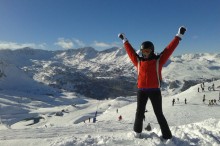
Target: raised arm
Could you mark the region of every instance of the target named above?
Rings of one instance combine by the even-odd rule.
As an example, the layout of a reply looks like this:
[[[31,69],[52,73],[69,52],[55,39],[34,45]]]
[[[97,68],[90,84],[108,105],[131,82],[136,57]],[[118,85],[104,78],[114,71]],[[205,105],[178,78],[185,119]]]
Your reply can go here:
[[[182,26],[179,28],[179,29],[177,34],[174,38],[164,50],[161,55],[160,62],[163,66],[172,54],[176,47],[178,46],[179,42],[182,38],[186,30],[186,28]]]
[[[124,34],[122,33],[121,33],[117,36],[120,38],[121,38],[124,44],[124,46],[129,57],[134,65],[137,67],[138,63],[138,56],[136,52],[129,42],[128,41]]]

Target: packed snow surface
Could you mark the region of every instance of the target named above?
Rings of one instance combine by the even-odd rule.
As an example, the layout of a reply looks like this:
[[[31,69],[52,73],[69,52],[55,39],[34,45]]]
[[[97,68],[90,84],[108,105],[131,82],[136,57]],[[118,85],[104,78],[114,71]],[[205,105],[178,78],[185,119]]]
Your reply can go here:
[[[149,100],[146,108],[148,111],[145,115],[144,127],[150,122],[152,126],[152,131],[143,131],[141,138],[135,138],[133,130],[134,117],[136,109],[136,97],[119,97],[115,99],[103,100],[95,100],[71,93],[64,93],[54,100],[49,102],[45,99],[44,101],[33,100],[29,101],[31,96],[34,100],[34,95],[30,94],[24,95],[20,95],[16,92],[16,96],[11,93],[3,92],[0,99],[1,106],[0,145],[6,146],[9,145],[30,145],[66,146],[100,146],[104,145],[113,146],[118,145],[139,146],[150,145],[155,146],[159,145],[180,146],[195,145],[212,146],[216,146],[220,145],[220,103],[219,99],[220,89],[220,80],[210,82],[205,82],[205,92],[197,92],[201,84],[196,85],[181,93],[171,96],[163,97],[163,106],[164,114],[170,126],[173,135],[172,139],[166,141],[161,138],[161,132]],[[209,91],[207,88],[215,83],[215,91]],[[218,104],[209,105],[209,100],[216,99]],[[92,122],[97,111],[96,123]],[[172,101],[175,97],[176,103],[172,107]],[[122,120],[118,121],[119,115],[122,115]],[[203,102],[203,95],[205,95],[206,100]],[[185,97],[187,100],[187,104],[185,104]],[[24,102],[16,102],[21,100]],[[63,103],[57,105],[57,103]]]

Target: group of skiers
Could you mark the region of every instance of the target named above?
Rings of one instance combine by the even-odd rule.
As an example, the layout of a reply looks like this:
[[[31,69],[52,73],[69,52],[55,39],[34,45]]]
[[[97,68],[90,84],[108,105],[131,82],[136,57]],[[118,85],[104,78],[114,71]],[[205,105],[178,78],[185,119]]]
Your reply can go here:
[[[177,99],[177,103],[174,97],[172,101],[172,106],[174,106],[174,104],[179,103],[180,103],[180,101],[178,97]],[[187,103],[187,99],[185,97],[184,102],[186,105]]]
[[[200,87],[198,87],[198,92],[200,92],[200,88],[201,88],[201,92],[204,92],[205,90],[204,86],[205,88],[204,82],[200,84]]]
[[[211,99],[210,101],[209,99],[208,106],[214,105],[217,105],[217,100],[215,99]],[[203,103],[205,103],[206,97],[205,99],[205,95],[204,93],[203,99]],[[220,91],[219,94],[219,100],[218,100],[220,103]]]
[[[201,88],[201,92],[205,92],[205,86],[204,82],[200,84],[200,87],[198,87],[198,92],[200,92],[200,88]],[[215,91],[215,84],[213,83],[212,85],[207,87],[208,91]]]
[[[93,121],[91,122],[96,123],[96,120],[97,122],[95,115],[92,119]],[[90,124],[91,119],[90,117],[87,119]],[[85,123],[86,123],[86,120],[82,121]]]
[[[208,106],[215,105],[217,105],[216,99],[211,99],[213,100],[209,100],[209,102]]]
[[[212,99],[208,100],[209,102],[208,101],[208,106],[215,105],[217,105],[217,99]],[[208,87],[208,91],[213,91],[211,90],[216,91],[214,82],[212,85]],[[205,83],[204,85],[204,83],[204,82],[200,84],[202,85],[200,85],[202,89],[202,92],[204,92]],[[206,96],[204,93],[203,97],[202,101],[203,101],[204,104],[206,100]],[[220,103],[220,92],[219,90],[219,95],[218,100]],[[199,86],[198,88],[198,93],[199,91]]]

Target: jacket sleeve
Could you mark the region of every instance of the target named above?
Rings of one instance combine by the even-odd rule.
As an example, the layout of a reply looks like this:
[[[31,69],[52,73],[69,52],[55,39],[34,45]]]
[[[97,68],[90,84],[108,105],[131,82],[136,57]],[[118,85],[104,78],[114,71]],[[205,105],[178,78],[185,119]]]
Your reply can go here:
[[[136,51],[134,49],[128,41],[127,40],[124,44],[124,46],[129,57],[134,65],[135,66],[137,67],[138,63],[138,59]]]
[[[175,36],[175,37],[170,43],[163,51],[160,58],[160,62],[163,66],[172,54],[176,47],[178,46],[180,39],[179,37]]]

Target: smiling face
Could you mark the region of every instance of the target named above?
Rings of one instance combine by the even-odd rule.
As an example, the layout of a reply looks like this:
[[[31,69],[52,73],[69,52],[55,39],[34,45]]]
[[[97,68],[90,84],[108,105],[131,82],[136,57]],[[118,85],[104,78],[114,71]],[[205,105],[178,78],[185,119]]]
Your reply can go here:
[[[140,47],[141,53],[142,51],[142,56],[147,59],[150,58],[154,51],[154,46],[152,42],[150,41],[146,41],[142,43]]]
[[[144,58],[149,58],[150,55],[152,51],[151,49],[142,49],[141,52],[142,50],[142,54]]]

